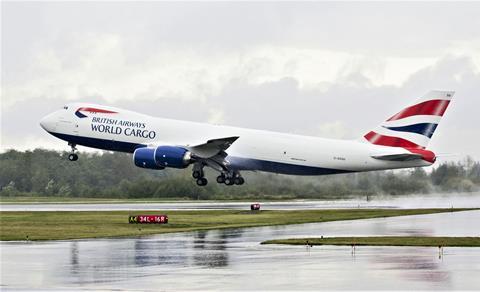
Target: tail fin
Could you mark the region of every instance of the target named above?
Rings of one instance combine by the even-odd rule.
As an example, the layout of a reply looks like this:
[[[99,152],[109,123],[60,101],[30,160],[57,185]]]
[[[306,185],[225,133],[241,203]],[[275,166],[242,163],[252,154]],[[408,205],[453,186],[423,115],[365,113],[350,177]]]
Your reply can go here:
[[[378,127],[363,136],[368,142],[373,144],[394,147],[400,147],[414,149],[425,149],[427,146],[450,102],[454,94],[454,91],[430,91],[411,105],[389,118]]]

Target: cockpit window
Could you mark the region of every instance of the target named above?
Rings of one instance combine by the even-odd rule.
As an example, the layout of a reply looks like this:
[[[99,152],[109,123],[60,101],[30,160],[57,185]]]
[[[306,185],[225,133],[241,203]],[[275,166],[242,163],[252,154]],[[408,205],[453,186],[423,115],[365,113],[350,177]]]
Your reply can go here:
[[[68,110],[68,106],[64,106],[63,109]]]

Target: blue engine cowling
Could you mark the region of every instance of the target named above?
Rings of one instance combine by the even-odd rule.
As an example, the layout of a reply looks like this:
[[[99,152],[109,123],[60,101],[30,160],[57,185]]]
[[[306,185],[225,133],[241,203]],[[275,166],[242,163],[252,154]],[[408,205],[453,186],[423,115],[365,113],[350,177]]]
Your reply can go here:
[[[133,156],[134,164],[138,167],[152,169],[164,169],[164,167],[156,164],[154,157],[155,157],[155,152],[156,148],[144,147],[143,148],[139,148],[135,150]]]
[[[136,166],[144,168],[155,169],[164,169],[165,167],[180,168],[185,168],[190,164],[191,160],[191,153],[187,150],[183,148],[179,147],[171,146],[159,146],[155,148],[147,147],[136,149],[133,155],[134,162]]]

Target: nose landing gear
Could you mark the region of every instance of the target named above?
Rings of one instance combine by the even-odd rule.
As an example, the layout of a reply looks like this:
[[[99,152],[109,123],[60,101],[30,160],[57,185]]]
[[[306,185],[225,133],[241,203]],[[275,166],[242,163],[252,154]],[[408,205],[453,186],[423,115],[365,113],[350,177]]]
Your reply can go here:
[[[77,161],[78,159],[78,155],[74,153],[72,153],[68,155],[68,160],[71,161]]]
[[[68,144],[71,148],[71,152],[68,156],[68,160],[71,161],[77,161],[78,159],[78,155],[74,152],[77,150],[76,145],[77,144],[69,143]]]

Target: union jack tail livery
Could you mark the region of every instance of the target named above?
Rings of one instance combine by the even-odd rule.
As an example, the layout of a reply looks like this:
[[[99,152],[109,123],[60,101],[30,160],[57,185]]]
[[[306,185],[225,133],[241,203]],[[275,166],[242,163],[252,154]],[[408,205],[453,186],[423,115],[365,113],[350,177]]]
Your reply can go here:
[[[426,148],[450,102],[454,94],[454,91],[431,91],[412,104],[389,118],[378,127],[364,135],[365,139],[372,144],[393,147],[401,147],[410,150],[420,150]]]

